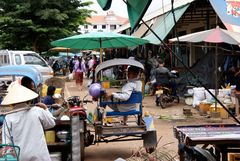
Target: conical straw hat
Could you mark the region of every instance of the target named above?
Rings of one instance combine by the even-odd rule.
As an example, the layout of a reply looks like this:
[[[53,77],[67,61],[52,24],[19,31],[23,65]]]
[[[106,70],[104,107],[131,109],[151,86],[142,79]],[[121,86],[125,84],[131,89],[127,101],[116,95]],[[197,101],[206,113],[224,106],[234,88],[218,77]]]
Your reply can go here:
[[[2,105],[8,105],[24,102],[31,100],[38,97],[38,94],[31,90],[17,83],[12,84],[8,90],[8,93],[4,98],[1,104]]]

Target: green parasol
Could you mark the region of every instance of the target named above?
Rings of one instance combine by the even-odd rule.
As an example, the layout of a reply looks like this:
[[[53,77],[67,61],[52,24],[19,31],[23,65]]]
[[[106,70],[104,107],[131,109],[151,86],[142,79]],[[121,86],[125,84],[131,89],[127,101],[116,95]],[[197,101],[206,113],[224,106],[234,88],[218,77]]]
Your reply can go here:
[[[96,49],[100,49],[100,60],[102,63],[102,50],[105,48],[116,48],[131,47],[141,45],[148,43],[148,40],[143,39],[132,36],[110,32],[93,32],[91,33],[77,35],[61,39],[51,42],[51,45],[56,46],[69,48],[74,49],[89,50]]]

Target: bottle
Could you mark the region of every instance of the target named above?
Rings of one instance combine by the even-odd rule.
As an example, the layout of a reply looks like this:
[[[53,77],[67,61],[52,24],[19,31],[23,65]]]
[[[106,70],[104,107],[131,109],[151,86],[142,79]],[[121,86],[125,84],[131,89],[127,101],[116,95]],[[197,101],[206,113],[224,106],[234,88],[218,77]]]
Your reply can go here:
[[[88,117],[88,122],[91,123],[93,123],[93,116],[92,112],[89,112],[88,116],[87,119]]]

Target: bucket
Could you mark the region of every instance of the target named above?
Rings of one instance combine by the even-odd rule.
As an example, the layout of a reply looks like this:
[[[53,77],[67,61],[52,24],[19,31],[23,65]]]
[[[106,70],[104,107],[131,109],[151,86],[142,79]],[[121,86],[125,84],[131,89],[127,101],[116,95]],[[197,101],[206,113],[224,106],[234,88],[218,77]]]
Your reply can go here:
[[[203,101],[205,98],[205,89],[202,87],[198,87],[200,88],[193,88],[194,93],[193,96],[193,107],[198,106],[202,100]]]
[[[102,88],[107,89],[111,88],[110,87],[110,82],[108,81],[104,81],[101,83],[102,87]]]
[[[52,131],[46,131],[45,134],[46,142],[49,143],[54,143],[55,141],[55,131],[51,130]]]
[[[199,109],[200,115],[204,115],[207,114],[208,110],[209,112],[210,106],[213,104],[211,103],[200,103],[199,105]]]
[[[231,161],[240,161],[240,154],[230,154],[232,153],[228,154],[228,160]]]
[[[213,112],[219,112],[220,113],[220,117],[224,119],[224,118],[228,118],[228,112],[226,111],[225,110],[223,107],[222,108],[220,104],[217,104],[216,109],[215,111],[215,103],[211,105],[210,110],[211,114]]]

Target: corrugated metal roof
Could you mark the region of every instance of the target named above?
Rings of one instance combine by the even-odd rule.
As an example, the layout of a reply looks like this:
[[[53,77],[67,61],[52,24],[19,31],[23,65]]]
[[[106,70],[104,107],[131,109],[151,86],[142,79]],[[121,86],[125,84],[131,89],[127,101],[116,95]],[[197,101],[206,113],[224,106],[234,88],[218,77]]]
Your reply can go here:
[[[166,13],[171,10],[172,7],[171,4],[172,3],[168,4],[162,7],[157,10],[153,11],[153,12],[148,14],[143,17],[144,22],[145,21],[148,21],[153,19],[164,14],[165,13]],[[185,5],[194,1],[197,1],[195,0],[177,0],[175,1],[174,2],[174,8],[177,8],[181,6]],[[119,33],[125,30],[130,28],[130,23],[126,23],[128,24],[123,25],[117,29],[113,31]],[[160,1],[159,2],[160,4]]]

